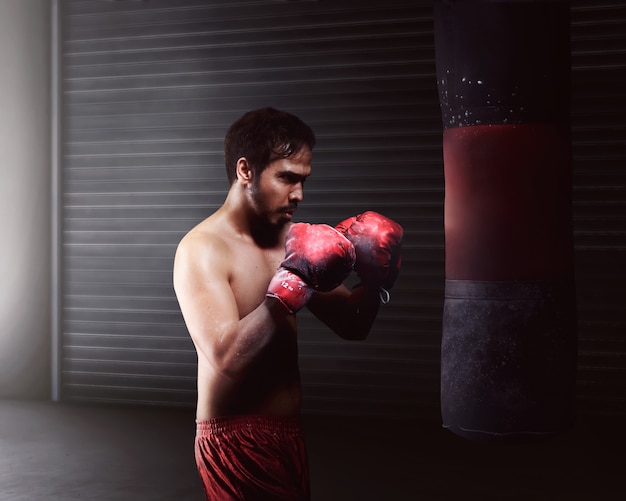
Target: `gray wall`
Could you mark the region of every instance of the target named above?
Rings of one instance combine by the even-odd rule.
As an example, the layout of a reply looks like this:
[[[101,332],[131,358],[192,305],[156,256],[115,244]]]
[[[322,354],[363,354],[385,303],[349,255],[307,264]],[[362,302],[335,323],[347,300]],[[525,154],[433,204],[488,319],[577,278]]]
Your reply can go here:
[[[176,247],[183,235],[222,204],[228,188],[223,165],[223,137],[230,123],[250,109],[268,105],[294,112],[317,131],[313,172],[297,217],[299,221],[335,223],[369,208],[390,216],[405,226],[402,269],[390,303],[383,308],[368,340],[356,344],[340,340],[305,310],[298,318],[304,412],[414,416],[428,405],[437,414],[441,293],[443,273],[441,131],[433,64],[431,6],[428,1],[390,0],[383,6],[375,0],[336,0],[329,2],[154,0],[147,2],[91,2],[65,0],[62,13],[63,65],[63,244],[62,400],[194,406],[197,357],[172,290],[172,265]]]
[[[1,0],[0,5],[0,144],[0,212],[2,219],[2,243],[0,247],[0,397],[45,397],[49,395],[50,377],[50,308],[49,304],[50,274],[49,254],[50,226],[50,0]]]

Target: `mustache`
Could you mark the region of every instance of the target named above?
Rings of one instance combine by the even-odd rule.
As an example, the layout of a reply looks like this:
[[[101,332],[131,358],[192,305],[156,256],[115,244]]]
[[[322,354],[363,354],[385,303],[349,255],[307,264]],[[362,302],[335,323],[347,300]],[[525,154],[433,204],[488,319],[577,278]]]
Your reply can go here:
[[[297,203],[294,203],[290,204],[281,208],[280,211],[283,212],[292,212],[297,210]]]

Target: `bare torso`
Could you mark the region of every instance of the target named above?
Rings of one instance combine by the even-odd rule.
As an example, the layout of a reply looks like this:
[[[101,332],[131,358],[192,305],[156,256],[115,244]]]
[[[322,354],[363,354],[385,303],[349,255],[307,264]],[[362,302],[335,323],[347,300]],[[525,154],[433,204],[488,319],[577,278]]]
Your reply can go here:
[[[300,411],[300,386],[295,317],[289,316],[280,324],[278,333],[242,378],[236,381],[218,372],[208,357],[198,350],[198,392],[197,419],[203,419],[228,415],[253,414],[294,415]],[[219,212],[201,223],[190,233],[198,232],[213,239],[217,238],[223,245],[224,251],[219,263],[211,263],[212,266],[224,267],[228,276],[228,284],[234,296],[240,318],[245,317],[264,301],[268,284],[284,256],[284,238],[280,238],[278,244],[269,248],[262,248],[250,237],[237,234]]]

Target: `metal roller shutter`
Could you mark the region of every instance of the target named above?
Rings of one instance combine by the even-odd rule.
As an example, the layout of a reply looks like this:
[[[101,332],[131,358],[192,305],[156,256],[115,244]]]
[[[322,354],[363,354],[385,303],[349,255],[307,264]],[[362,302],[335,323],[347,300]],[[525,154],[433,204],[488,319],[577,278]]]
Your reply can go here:
[[[64,319],[62,337],[62,398],[76,400],[187,405],[195,401],[195,353],[180,314],[171,284],[173,254],[182,235],[221,204],[227,191],[222,155],[222,140],[227,127],[246,110],[268,105],[291,111],[312,125],[318,137],[313,170],[298,217],[302,221],[334,223],[370,208],[397,219],[406,229],[402,274],[368,341],[350,344],[335,337],[311,315],[303,312],[300,321],[300,350],[305,412],[411,415],[424,406],[437,407],[443,250],[442,221],[443,182],[441,168],[439,113],[435,86],[430,2],[395,1],[385,2],[186,1],[63,1],[63,119]]]
[[[406,231],[402,273],[368,340],[354,344],[338,339],[306,312],[300,315],[300,350],[305,412],[396,416],[439,415],[439,364],[444,270],[442,132],[435,78],[431,1],[337,1],[62,0],[62,257],[63,325],[61,335],[62,398],[71,401],[97,401],[171,405],[194,405],[196,357],[173,294],[171,272],[175,247],[185,232],[221,205],[228,188],[221,156],[225,129],[246,110],[267,105],[289,110],[312,125],[318,137],[313,170],[298,217],[301,221],[333,223],[365,209],[379,210],[402,223]],[[626,389],[626,322],[623,315],[626,260],[626,218],[623,139],[626,50],[626,16],[622,2],[594,2],[572,1],[574,191],[580,351],[579,400],[585,412],[623,412]]]
[[[626,137],[624,133],[626,129],[626,6],[623,1],[577,1],[572,1],[572,82],[573,86],[572,119],[574,165],[574,221],[579,320],[579,347],[578,398],[581,413],[626,414],[626,329],[624,285],[626,281]]]

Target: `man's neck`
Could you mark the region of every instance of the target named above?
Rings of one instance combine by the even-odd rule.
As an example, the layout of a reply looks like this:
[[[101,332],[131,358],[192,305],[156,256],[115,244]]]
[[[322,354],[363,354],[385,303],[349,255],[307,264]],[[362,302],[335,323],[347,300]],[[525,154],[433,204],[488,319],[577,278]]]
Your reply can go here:
[[[223,212],[229,227],[243,238],[251,238],[259,247],[268,249],[281,245],[284,233],[287,227],[273,225],[264,218],[255,213],[246,203],[245,199],[235,190],[231,189],[226,200],[220,210]]]

